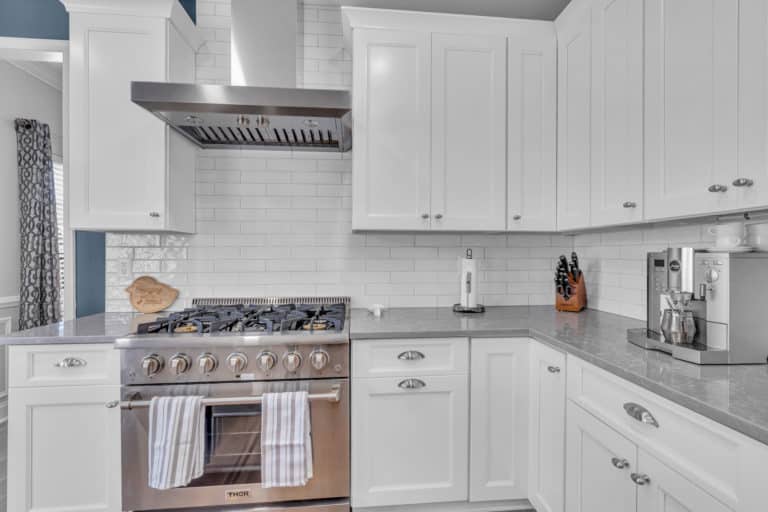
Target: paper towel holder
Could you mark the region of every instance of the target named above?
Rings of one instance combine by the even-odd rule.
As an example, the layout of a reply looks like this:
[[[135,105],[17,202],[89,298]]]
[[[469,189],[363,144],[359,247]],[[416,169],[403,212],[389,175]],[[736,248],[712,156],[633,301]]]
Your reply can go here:
[[[485,312],[485,307],[481,304],[477,304],[473,306],[462,305],[462,303],[458,303],[453,305],[453,311],[457,313],[481,313]],[[471,280],[474,276],[470,277],[472,273],[476,273],[476,268],[473,267],[473,272],[468,274],[466,286],[467,286],[467,294],[469,294],[469,290],[471,286]],[[466,254],[466,260],[472,260],[472,249],[467,249]],[[463,271],[462,273],[462,280],[463,278]]]

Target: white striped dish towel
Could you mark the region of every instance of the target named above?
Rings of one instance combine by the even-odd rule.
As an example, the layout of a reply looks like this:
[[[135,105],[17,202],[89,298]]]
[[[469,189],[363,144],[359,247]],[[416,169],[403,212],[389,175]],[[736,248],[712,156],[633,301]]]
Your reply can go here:
[[[149,408],[148,456],[149,466],[149,487],[162,490],[186,486],[194,479],[202,476],[204,470],[205,414],[201,396],[180,396],[178,397],[152,397]]]
[[[313,476],[313,468],[309,396],[306,391],[280,393],[264,393],[262,400],[262,431],[261,435],[262,461],[262,488],[278,487],[304,487]]]

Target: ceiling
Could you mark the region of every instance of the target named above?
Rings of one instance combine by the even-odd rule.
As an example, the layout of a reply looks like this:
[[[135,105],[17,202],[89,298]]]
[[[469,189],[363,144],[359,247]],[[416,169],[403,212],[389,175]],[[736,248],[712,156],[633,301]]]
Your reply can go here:
[[[500,17],[550,20],[554,20],[571,0],[338,0],[341,5],[349,6],[409,10]]]

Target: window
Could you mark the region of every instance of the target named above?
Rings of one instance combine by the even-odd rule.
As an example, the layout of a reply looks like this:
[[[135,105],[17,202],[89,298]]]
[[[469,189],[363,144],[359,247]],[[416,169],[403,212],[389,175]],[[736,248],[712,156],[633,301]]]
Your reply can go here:
[[[60,162],[54,162],[53,165],[56,202],[57,225],[58,231],[57,235],[58,239],[59,262],[60,274],[60,298],[64,296],[65,270],[64,259],[64,179],[63,164]]]

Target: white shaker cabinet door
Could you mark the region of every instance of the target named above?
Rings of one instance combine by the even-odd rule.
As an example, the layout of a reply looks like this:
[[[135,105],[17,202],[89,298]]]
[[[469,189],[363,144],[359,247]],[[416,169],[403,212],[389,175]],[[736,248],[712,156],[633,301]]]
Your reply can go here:
[[[505,231],[506,224],[506,37],[500,36],[432,34],[432,182],[431,209],[433,230],[472,231]]]
[[[554,231],[556,227],[556,154],[557,48],[554,28],[551,24],[534,25],[528,30],[508,38],[508,222],[507,227],[509,231]]]
[[[530,397],[529,420],[529,500],[539,512],[564,512],[565,471],[566,358],[564,354],[534,341],[531,346],[529,392]]]
[[[591,225],[596,226],[636,223],[643,220],[643,34],[644,0],[595,0],[592,7],[592,127],[591,150],[592,157],[591,174]]]
[[[737,173],[739,21],[739,2],[735,0],[645,0],[645,35],[646,55],[645,78],[645,215],[647,219],[675,218],[739,208],[732,185]]]
[[[556,22],[558,37],[558,146],[557,199],[557,225],[559,230],[565,230],[589,227],[590,221],[590,183],[591,155],[590,148],[591,86],[591,28],[590,11],[581,5],[574,5],[563,13]]]
[[[528,431],[527,418],[528,396],[528,353],[530,340],[526,338],[500,339],[471,339],[471,352],[470,475],[469,498],[471,502],[522,499],[527,498],[527,463]]]
[[[765,207],[768,203],[768,50],[768,3],[764,0],[740,0],[739,6],[739,160],[737,176],[731,184],[739,207]]]
[[[570,512],[632,512],[636,510],[637,487],[630,478],[631,473],[637,471],[637,446],[574,403],[568,402],[567,407],[566,498],[565,511]]]
[[[78,387],[28,388],[11,388],[9,400],[8,446],[8,512],[49,512],[117,512],[121,510],[121,484],[120,409],[105,407],[109,401],[119,400],[119,386],[82,386]]]
[[[641,450],[639,456],[639,469],[631,476],[638,484],[637,494],[638,512],[730,512],[732,510],[689,481],[682,475],[661,462],[654,457]]]
[[[466,501],[468,496],[468,375],[439,376],[354,379],[352,398],[352,507],[364,507]]]
[[[430,228],[430,114],[429,33],[364,29],[354,29],[353,84],[354,123],[353,188],[353,229],[426,230]]]

